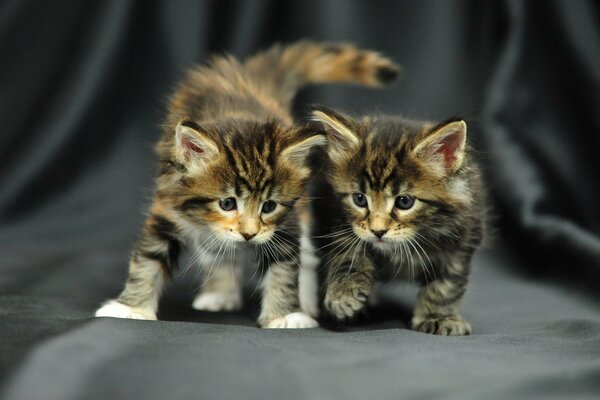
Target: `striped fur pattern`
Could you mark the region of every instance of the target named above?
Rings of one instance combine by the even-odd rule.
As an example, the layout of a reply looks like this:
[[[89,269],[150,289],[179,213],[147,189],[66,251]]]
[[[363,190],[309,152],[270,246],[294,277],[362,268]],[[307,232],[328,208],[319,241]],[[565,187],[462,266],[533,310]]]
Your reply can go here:
[[[243,62],[229,56],[214,57],[209,63],[191,70],[171,98],[163,135],[156,147],[160,160],[160,169],[153,203],[141,235],[131,257],[127,282],[118,299],[108,302],[97,312],[96,316],[123,316],[131,318],[155,319],[162,285],[176,272],[178,255],[182,248],[192,249],[194,261],[200,263],[204,270],[203,290],[193,303],[195,308],[210,311],[231,310],[241,307],[242,261],[248,255],[253,255],[262,277],[263,302],[258,322],[260,327],[299,328],[316,326],[316,322],[300,312],[298,293],[299,250],[298,201],[302,199],[311,170],[305,161],[310,150],[325,143],[325,135],[294,123],[290,109],[296,90],[309,83],[344,82],[377,86],[392,80],[398,71],[391,62],[375,53],[346,45],[300,42],[286,47],[277,45]]]
[[[479,169],[471,157],[466,141],[466,124],[458,118],[437,124],[409,120],[397,117],[373,116],[357,120],[330,109],[318,106],[313,113],[314,119],[323,124],[328,136],[327,154],[322,156],[329,159],[328,173],[313,187],[314,210],[313,237],[321,259],[321,276],[324,288],[322,295],[325,308],[331,315],[340,320],[352,318],[363,309],[376,280],[403,279],[416,282],[421,288],[411,327],[419,331],[442,335],[463,335],[471,333],[471,327],[459,313],[459,303],[466,290],[472,254],[482,241],[485,223],[485,203]]]

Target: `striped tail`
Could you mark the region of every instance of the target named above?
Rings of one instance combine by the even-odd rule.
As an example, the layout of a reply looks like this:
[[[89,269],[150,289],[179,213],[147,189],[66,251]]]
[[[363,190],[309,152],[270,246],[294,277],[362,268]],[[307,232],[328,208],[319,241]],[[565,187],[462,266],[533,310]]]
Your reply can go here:
[[[244,64],[245,70],[262,83],[268,85],[277,98],[289,104],[298,90],[307,84],[320,83],[352,83],[375,87],[382,86],[395,80],[399,73],[400,69],[395,63],[374,51],[360,49],[349,44],[327,43],[318,43],[307,41],[301,41],[287,46],[277,45],[248,59]]]

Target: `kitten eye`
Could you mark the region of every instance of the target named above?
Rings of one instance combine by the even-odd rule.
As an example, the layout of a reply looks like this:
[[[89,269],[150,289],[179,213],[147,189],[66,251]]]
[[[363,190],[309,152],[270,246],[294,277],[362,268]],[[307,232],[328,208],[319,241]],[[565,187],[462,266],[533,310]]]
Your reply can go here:
[[[365,208],[367,207],[367,197],[360,193],[355,193],[351,195],[354,202],[358,207]]]
[[[402,195],[404,196],[398,196],[395,201],[395,207],[402,210],[407,210],[413,207],[415,200],[415,198],[411,196],[406,196]]]
[[[219,201],[219,206],[225,211],[230,211],[236,209],[237,207],[236,199],[232,197],[221,199]]]
[[[271,200],[268,200],[264,202],[262,206],[262,213],[269,213],[275,210],[277,204],[275,201]]]

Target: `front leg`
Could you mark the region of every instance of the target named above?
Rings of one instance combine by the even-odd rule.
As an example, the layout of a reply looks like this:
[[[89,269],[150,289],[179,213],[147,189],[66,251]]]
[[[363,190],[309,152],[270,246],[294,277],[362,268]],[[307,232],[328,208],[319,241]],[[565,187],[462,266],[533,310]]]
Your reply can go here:
[[[146,222],[141,236],[131,256],[129,266],[129,274],[124,289],[117,299],[105,302],[95,313],[95,317],[108,317],[153,320],[157,319],[156,314],[158,306],[158,302],[164,279],[170,277],[175,267],[180,247],[180,243],[177,238],[177,230],[174,224],[164,217],[152,213]]]
[[[465,292],[468,279],[470,257],[465,261],[453,261],[443,274],[421,288],[411,323],[412,329],[426,333],[448,336],[455,336],[470,335],[472,326],[458,313],[459,304]]]
[[[324,306],[329,313],[339,320],[350,319],[354,317],[363,309],[368,298],[372,290],[374,282],[374,273],[375,269],[373,264],[369,257],[363,254],[358,255],[346,254],[337,258],[329,259],[324,267],[327,268],[326,278],[327,284],[324,301]]]
[[[311,328],[319,326],[317,321],[301,311],[299,297],[298,281],[300,265],[299,254],[299,247],[293,238],[287,238],[290,243],[285,244],[281,242],[268,244],[268,250],[263,250],[267,253],[262,259],[261,265],[267,268],[266,275],[262,283],[263,294],[260,314],[258,320],[258,325],[263,328]]]

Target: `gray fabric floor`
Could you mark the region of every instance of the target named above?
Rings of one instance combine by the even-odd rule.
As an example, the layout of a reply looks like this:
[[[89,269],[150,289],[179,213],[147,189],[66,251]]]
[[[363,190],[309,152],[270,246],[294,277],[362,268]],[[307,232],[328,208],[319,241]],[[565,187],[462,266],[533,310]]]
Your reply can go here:
[[[600,393],[600,309],[593,300],[555,285],[530,281],[505,266],[516,261],[498,250],[479,254],[463,312],[475,327],[471,337],[438,337],[410,331],[405,326],[415,290],[401,285],[388,285],[383,288],[380,305],[364,323],[338,332],[320,328],[309,330],[260,330],[254,327],[252,313],[209,315],[190,311],[176,294],[186,283],[180,282],[169,289],[161,314],[162,318],[181,320],[141,321],[90,318],[94,305],[70,303],[68,298],[4,296],[0,298],[3,355],[10,354],[17,362],[8,374],[2,395],[4,399],[180,399],[434,399],[562,399],[597,398]],[[41,335],[47,338],[32,344],[27,338]]]
[[[151,1],[9,0],[0,2],[0,222],[0,400],[299,399],[600,399],[600,297],[587,297],[600,286],[599,88],[600,42],[600,2],[591,0],[409,1],[322,0],[304,1],[155,0]],[[214,53],[228,52],[242,59],[277,42],[307,39],[353,43],[382,52],[402,65],[403,75],[398,84],[384,91],[348,86],[310,87],[298,95],[294,115],[305,119],[309,104],[321,103],[358,115],[375,112],[441,121],[455,114],[468,119],[470,139],[486,171],[498,221],[495,228],[527,262],[513,259],[501,245],[479,256],[463,311],[474,327],[473,336],[456,338],[430,336],[406,330],[415,290],[404,286],[387,286],[381,304],[362,325],[343,330],[261,331],[254,327],[255,305],[243,313],[210,315],[191,311],[192,288],[199,285],[180,278],[165,294],[157,322],[90,318],[102,300],[116,296],[126,279],[128,255],[140,230],[152,190],[156,161],[151,149],[161,130],[167,95],[186,70]],[[525,274],[563,276],[564,282],[544,283]]]

